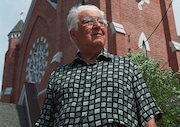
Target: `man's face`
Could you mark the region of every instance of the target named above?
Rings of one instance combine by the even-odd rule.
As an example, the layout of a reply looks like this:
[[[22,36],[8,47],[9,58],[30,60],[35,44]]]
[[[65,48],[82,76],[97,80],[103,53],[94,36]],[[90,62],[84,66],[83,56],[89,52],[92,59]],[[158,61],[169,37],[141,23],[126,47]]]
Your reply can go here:
[[[80,20],[78,24],[78,30],[76,31],[73,30],[73,35],[71,35],[71,36],[80,50],[91,50],[100,48],[101,49],[103,48],[106,41],[106,33],[107,33],[106,29],[106,25],[98,12],[94,10],[84,10],[86,11],[82,11],[79,15],[79,18]]]

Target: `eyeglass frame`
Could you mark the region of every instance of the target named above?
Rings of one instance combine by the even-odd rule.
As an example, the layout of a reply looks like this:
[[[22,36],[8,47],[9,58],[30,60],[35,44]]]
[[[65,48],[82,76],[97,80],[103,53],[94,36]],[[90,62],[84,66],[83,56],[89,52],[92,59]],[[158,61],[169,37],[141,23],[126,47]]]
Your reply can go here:
[[[107,27],[108,25],[107,21],[105,19],[98,17],[99,18],[91,17],[87,17],[81,20],[82,25],[83,24],[85,24],[89,26],[93,26],[98,22],[99,23],[101,27]]]

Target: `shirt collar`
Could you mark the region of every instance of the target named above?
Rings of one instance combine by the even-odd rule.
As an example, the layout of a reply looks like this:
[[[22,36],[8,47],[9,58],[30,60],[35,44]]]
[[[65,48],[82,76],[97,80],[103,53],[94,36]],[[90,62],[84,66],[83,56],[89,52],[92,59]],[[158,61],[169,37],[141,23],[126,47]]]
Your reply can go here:
[[[104,47],[101,52],[97,57],[96,60],[99,61],[108,61],[112,59],[112,54],[110,54]],[[81,52],[77,52],[77,53],[74,60],[72,61],[71,66],[74,66],[78,64],[82,64],[87,65],[85,61],[81,58],[80,53]]]

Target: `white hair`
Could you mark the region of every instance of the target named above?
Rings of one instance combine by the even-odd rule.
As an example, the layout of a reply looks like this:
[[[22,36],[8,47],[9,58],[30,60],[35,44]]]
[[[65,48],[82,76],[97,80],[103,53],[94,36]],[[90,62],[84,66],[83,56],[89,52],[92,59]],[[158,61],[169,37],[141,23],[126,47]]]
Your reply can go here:
[[[104,12],[99,9],[99,8],[94,5],[79,5],[81,6],[76,6],[71,8],[71,10],[70,10],[68,15],[67,17],[67,21],[68,31],[73,30],[71,29],[78,30],[79,15],[79,13],[85,10],[94,10],[98,11],[102,19],[103,18],[104,20]]]

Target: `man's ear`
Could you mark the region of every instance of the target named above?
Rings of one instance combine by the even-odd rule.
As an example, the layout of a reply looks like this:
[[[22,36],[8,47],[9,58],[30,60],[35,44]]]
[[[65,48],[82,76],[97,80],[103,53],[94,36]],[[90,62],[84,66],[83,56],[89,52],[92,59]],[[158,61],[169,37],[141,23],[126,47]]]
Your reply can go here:
[[[73,40],[76,39],[76,31],[74,30],[70,30],[70,35]]]

